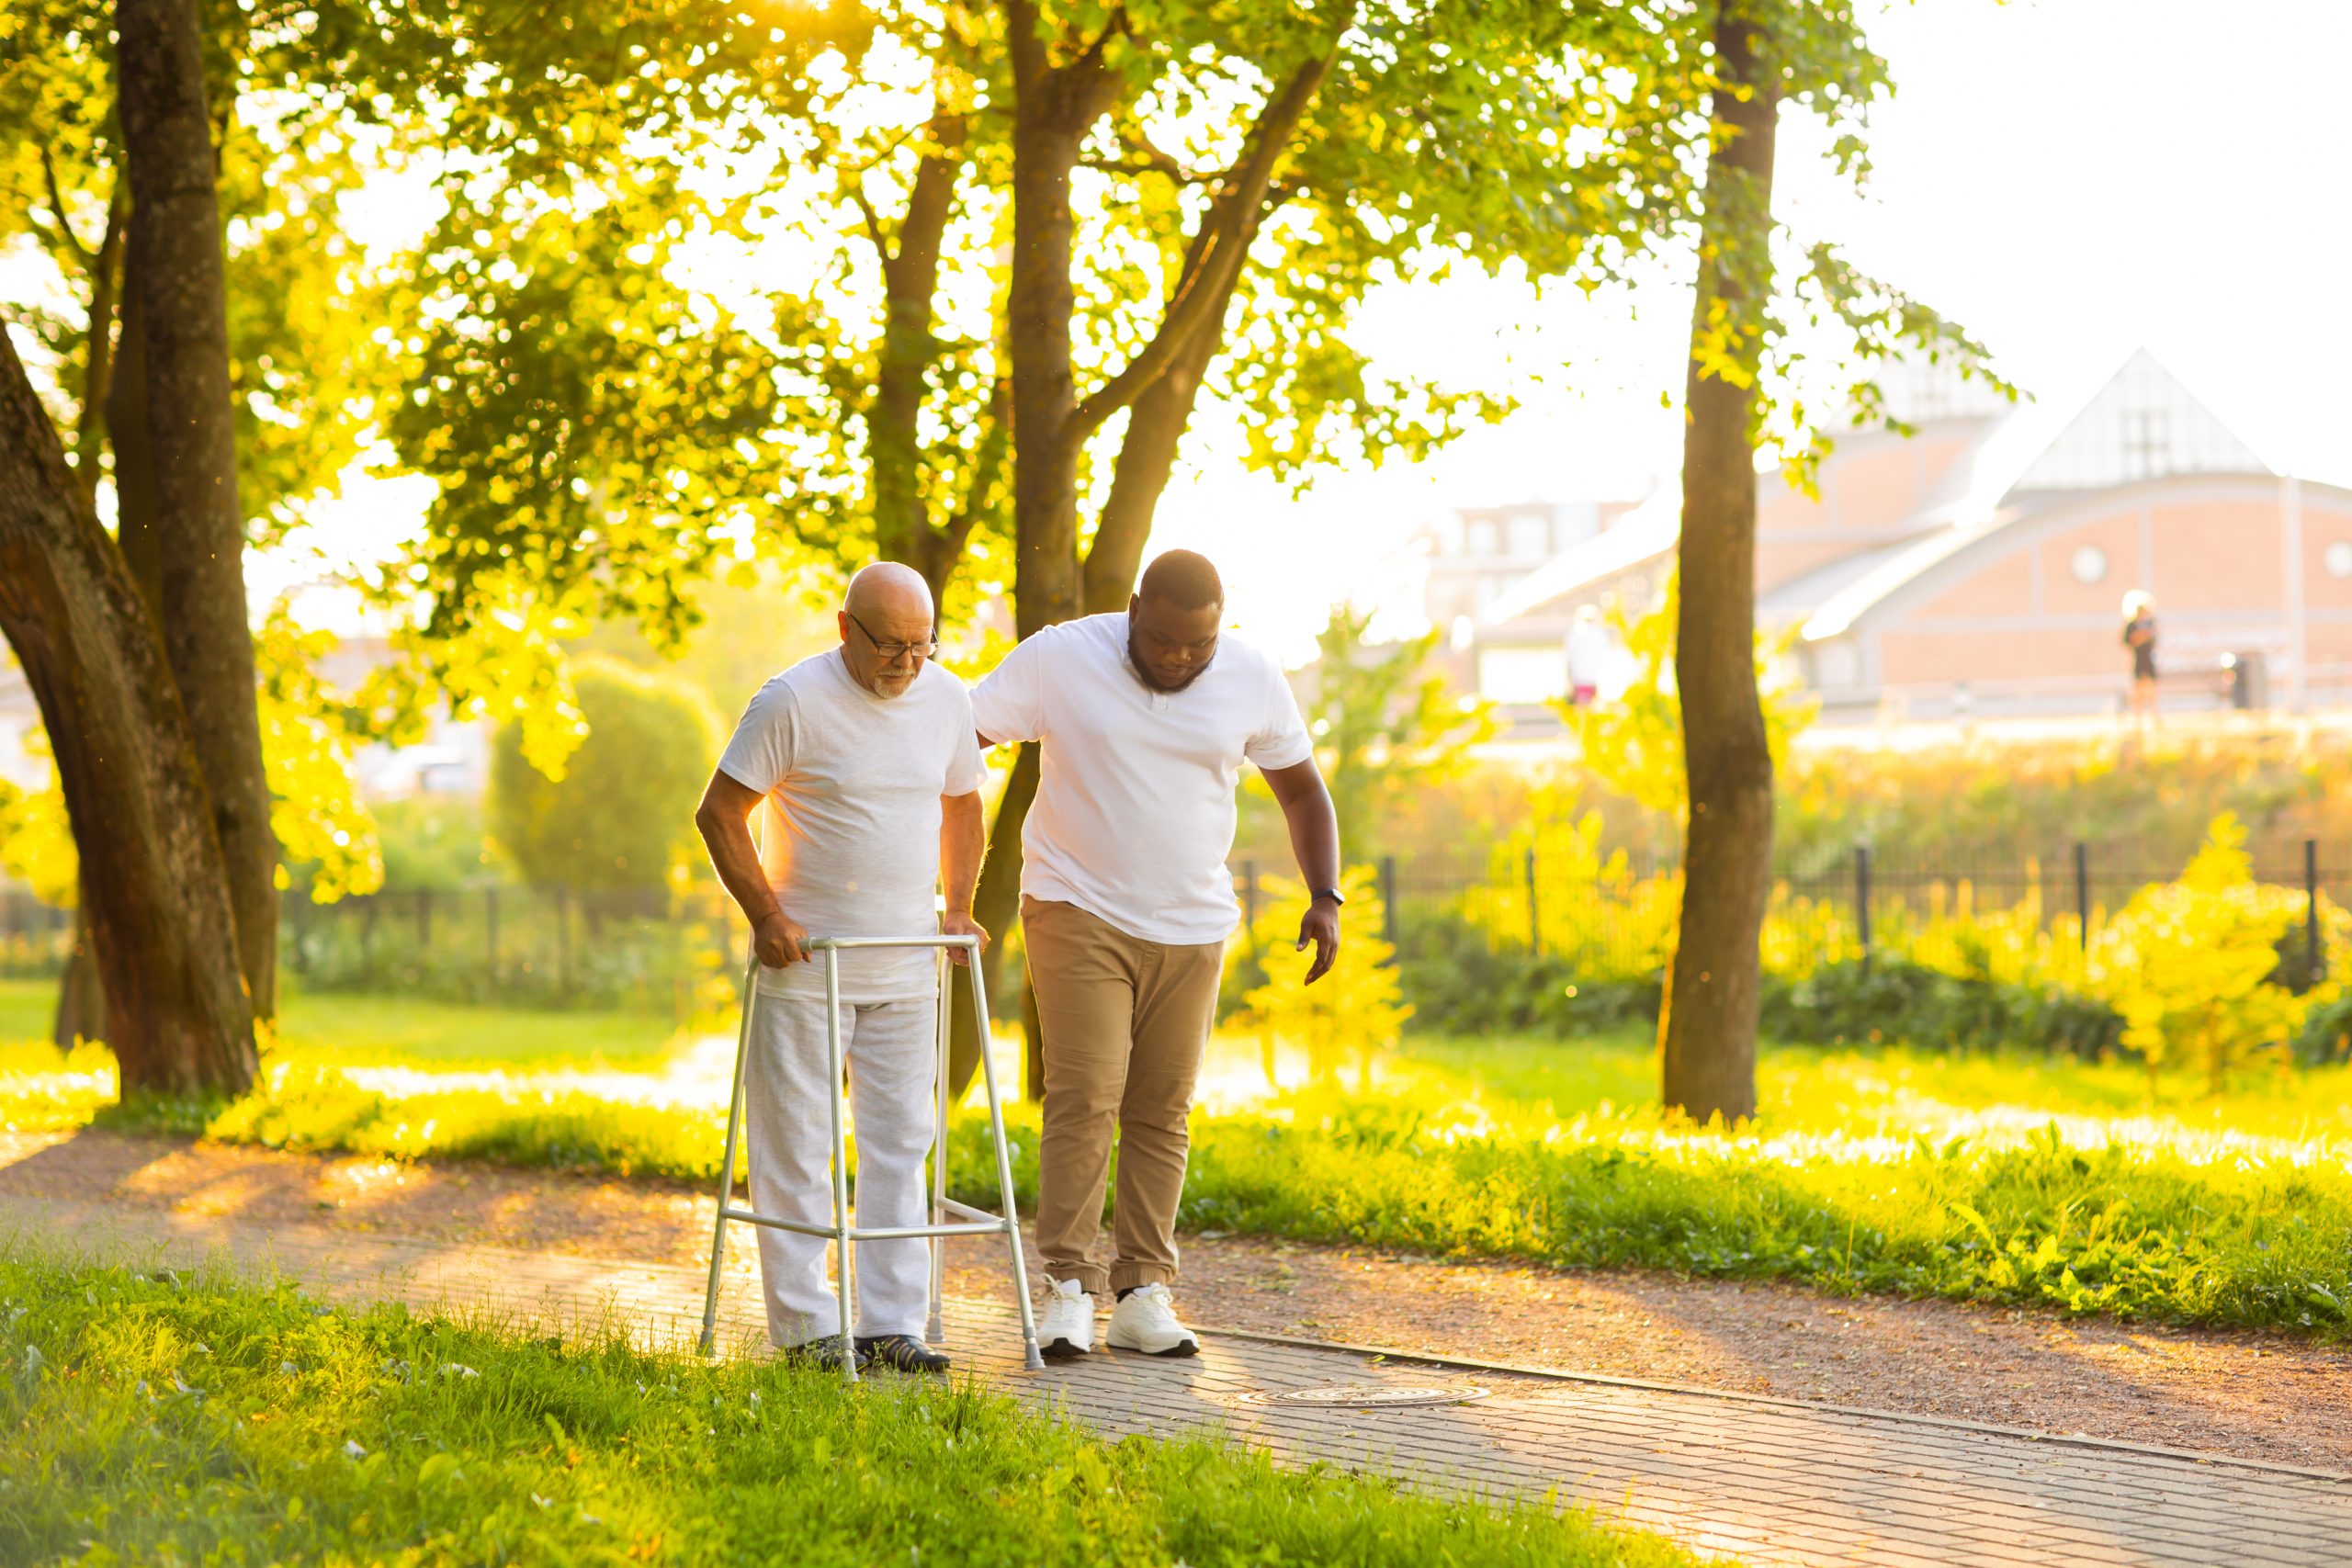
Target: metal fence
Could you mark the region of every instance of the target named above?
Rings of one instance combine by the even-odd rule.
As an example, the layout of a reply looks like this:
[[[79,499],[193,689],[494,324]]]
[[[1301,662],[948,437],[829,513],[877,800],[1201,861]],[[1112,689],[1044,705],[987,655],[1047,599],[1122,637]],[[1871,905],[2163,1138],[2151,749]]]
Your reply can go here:
[[[555,1005],[631,1005],[691,1010],[698,997],[735,967],[728,954],[742,951],[741,923],[727,896],[716,890],[585,892],[492,886],[465,891],[391,890],[321,906],[298,897],[287,900],[280,964],[298,985],[322,990],[403,991],[463,1000],[526,999]]]
[[[311,989],[410,993],[455,999],[674,1009],[684,1015],[728,996],[746,938],[741,918],[721,890],[589,893],[500,887],[389,891],[321,906],[296,896],[286,899],[280,962],[292,983]],[[1996,967],[2033,943],[2045,966],[2086,947],[2104,921],[2143,887],[2178,877],[2182,863],[2154,863],[2132,846],[2070,844],[2023,861],[1929,862],[1864,845],[1775,866],[1766,960],[1779,968],[1890,954],[1958,969]],[[1382,908],[1381,936],[1408,955],[1465,941],[1532,952],[1598,976],[1654,976],[1671,951],[1680,896],[1680,867],[1665,856],[1548,855],[1542,848],[1509,847],[1480,856],[1382,856],[1374,865]],[[2317,840],[2264,848],[2254,863],[2258,879],[2299,895],[2302,918],[2286,947],[2301,946],[2305,976],[2323,969],[2327,909],[2352,894],[2352,864],[2325,857]],[[0,889],[0,975],[22,979],[57,974],[72,946],[74,918],[16,889]],[[1298,886],[1293,870],[1244,859],[1231,868],[1248,926]]]
[[[2140,845],[2074,842],[2023,860],[1922,859],[1857,844],[1839,856],[1781,857],[1773,868],[1765,941],[1768,964],[1785,968],[1894,955],[1962,972],[2022,962],[2029,943],[2051,969],[2086,953],[2104,923],[2143,888],[2178,878],[2187,862],[2155,863]],[[1426,952],[1431,938],[1473,931],[1490,947],[1517,947],[1598,974],[1630,976],[1656,974],[1672,951],[1681,886],[1679,863],[1666,855],[1549,856],[1536,847],[1511,847],[1481,857],[1383,857],[1375,863],[1385,941],[1402,953]],[[2252,863],[2256,880],[2296,894],[2301,915],[2281,957],[2300,961],[2300,976],[2317,977],[2324,969],[2327,909],[2352,896],[2352,863],[2328,860],[2316,839],[2261,847]],[[1246,919],[1296,886],[1296,880],[1245,859],[1233,868]]]

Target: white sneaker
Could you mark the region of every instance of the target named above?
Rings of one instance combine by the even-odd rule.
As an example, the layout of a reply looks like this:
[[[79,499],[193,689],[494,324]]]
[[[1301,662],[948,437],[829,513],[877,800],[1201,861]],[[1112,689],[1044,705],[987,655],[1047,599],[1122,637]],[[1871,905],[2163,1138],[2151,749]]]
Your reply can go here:
[[[1092,1347],[1096,1304],[1094,1296],[1081,1290],[1079,1280],[1048,1279],[1044,1317],[1037,1330],[1041,1355],[1062,1359],[1089,1353]]]
[[[1154,1282],[1132,1291],[1114,1304],[1106,1338],[1108,1347],[1163,1357],[1187,1357],[1198,1354],[1199,1337],[1179,1322],[1173,1311],[1171,1293],[1165,1284]]]

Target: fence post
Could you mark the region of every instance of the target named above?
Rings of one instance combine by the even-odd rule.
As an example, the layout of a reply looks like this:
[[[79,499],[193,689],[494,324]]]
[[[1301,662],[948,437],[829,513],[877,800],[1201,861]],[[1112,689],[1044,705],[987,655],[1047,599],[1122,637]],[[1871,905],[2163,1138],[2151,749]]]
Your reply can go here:
[[[432,910],[432,892],[430,888],[420,888],[417,893],[417,929],[420,963],[429,954],[431,936]]]
[[[1391,962],[1395,963],[1398,935],[1398,914],[1396,901],[1396,863],[1394,854],[1384,854],[1379,868],[1379,886],[1383,908],[1382,938],[1391,948]]]
[[[1540,957],[1543,953],[1543,941],[1541,930],[1537,872],[1537,852],[1532,845],[1525,854],[1524,865],[1526,887],[1530,907],[1530,933],[1531,952]]]
[[[2304,842],[2304,875],[2307,902],[2307,915],[2305,927],[2306,967],[2306,987],[2315,987],[2322,978],[2322,953],[2318,897],[2317,840],[2307,838]]]
[[[2078,840],[2074,846],[2074,863],[2078,923],[2078,938],[2081,950],[2086,953],[2089,944],[2091,914],[2087,844]]]
[[[1871,852],[1867,842],[1857,842],[1854,853],[1855,894],[1861,970],[1864,975],[1870,974],[1871,957]]]

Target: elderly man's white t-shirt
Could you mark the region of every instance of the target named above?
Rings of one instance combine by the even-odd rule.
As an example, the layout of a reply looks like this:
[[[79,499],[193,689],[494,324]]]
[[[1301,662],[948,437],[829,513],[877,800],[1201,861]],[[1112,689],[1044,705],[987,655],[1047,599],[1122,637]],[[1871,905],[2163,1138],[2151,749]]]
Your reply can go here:
[[[838,648],[803,660],[770,679],[750,703],[718,764],[721,773],[768,798],[754,815],[763,869],[786,914],[815,937],[935,935],[942,797],[976,792],[983,777],[968,694],[959,680],[928,661],[902,695],[883,699],[856,683]],[[930,996],[936,981],[933,951],[910,949],[850,951],[841,953],[842,1000],[865,1003]],[[763,994],[823,998],[823,963],[820,961],[761,971]]]
[[[1227,861],[1236,828],[1235,789],[1244,760],[1272,771],[1308,761],[1313,748],[1294,696],[1277,664],[1257,650],[1223,635],[1209,668],[1182,692],[1158,693],[1145,686],[1127,657],[1128,616],[1119,612],[1047,626],[1021,643],[970,694],[979,731],[993,741],[1042,740],[1039,788],[1023,827],[1023,894],[1076,905],[1132,937],[1171,945],[1223,942],[1238,921]]]

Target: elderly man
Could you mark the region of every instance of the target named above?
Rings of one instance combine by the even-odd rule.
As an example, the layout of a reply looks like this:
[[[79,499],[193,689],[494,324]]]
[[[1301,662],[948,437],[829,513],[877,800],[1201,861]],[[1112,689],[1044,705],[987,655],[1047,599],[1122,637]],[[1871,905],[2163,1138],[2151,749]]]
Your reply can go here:
[[[1151,562],[1126,610],[1046,627],[1022,643],[971,694],[982,741],[1042,740],[1040,784],[1024,826],[1022,917],[1041,1032],[1045,1078],[1038,1234],[1049,1293],[1039,1339],[1045,1355],[1069,1358],[1091,1349],[1097,1296],[1116,1292],[1106,1338],[1111,1347],[1170,1357],[1195,1354],[1198,1337],[1176,1318],[1170,1289],[1178,1272],[1173,1230],[1188,1156],[1188,1113],[1237,909],[1226,862],[1236,827],[1236,779],[1245,759],[1261,768],[1286,818],[1294,851],[1313,896],[1295,945],[1316,944],[1308,982],[1328,972],[1339,950],[1340,853],[1335,816],[1294,696],[1273,660],[1220,633],[1224,591],[1212,563],[1190,551],[1170,551]],[[1093,1258],[1114,1126],[1120,1138],[1112,1264]]]
[[[961,682],[928,660],[936,649],[933,606],[923,578],[903,565],[876,564],[854,575],[837,619],[841,645],[773,676],[752,700],[718,764],[695,818],[718,874],[751,921],[761,967],[746,1081],[751,1201],[761,1213],[820,1224],[831,1223],[830,1094],[823,976],[807,950],[813,936],[985,934],[969,912],[983,841],[979,763],[968,696]],[[858,1160],[855,1223],[863,1227],[923,1224],[922,1165],[934,1135],[932,1089],[938,999],[934,956],[922,949],[874,949],[840,953],[840,1029],[849,1066]],[[922,1371],[944,1371],[948,1359],[922,1344],[929,1283],[927,1245],[921,1238],[864,1242],[857,1256],[855,1344],[861,1363]],[[822,1239],[762,1226],[758,1235],[771,1339],[789,1354],[837,1365],[839,1301],[825,1285]],[[934,886],[944,881],[946,915],[934,919]],[[763,817],[756,846],[748,826],[755,810]]]

